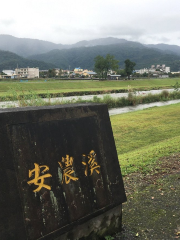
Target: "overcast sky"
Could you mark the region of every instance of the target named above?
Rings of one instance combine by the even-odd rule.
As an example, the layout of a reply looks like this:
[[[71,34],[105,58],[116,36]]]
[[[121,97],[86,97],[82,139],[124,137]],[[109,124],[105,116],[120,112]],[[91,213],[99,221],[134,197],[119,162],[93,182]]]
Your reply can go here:
[[[180,45],[180,0],[6,0],[1,2],[0,25],[0,34],[8,34],[16,37],[37,39],[50,41],[55,43],[70,44],[83,40],[89,40],[99,38],[111,37],[122,38],[143,43],[162,43]]]

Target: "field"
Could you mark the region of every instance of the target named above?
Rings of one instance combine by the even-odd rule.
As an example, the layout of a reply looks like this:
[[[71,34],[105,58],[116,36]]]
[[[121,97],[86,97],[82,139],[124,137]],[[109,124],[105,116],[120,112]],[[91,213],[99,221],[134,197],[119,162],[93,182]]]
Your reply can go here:
[[[0,81],[0,97],[9,95],[12,90],[24,91],[23,92],[25,95],[29,91],[33,91],[39,94],[42,93],[48,94],[53,93],[57,93],[76,92],[89,91],[87,92],[96,91],[104,91],[104,92],[112,90],[122,89],[126,90],[130,88],[141,90],[155,89],[164,88],[172,88],[173,85],[180,80],[178,77],[174,79],[160,79],[138,80],[134,80],[112,81],[100,81],[88,80],[90,81],[83,80],[79,81],[75,80],[62,81],[58,80],[29,80],[28,82],[10,81],[12,80],[6,81]]]
[[[124,114],[113,116],[111,116],[111,122],[117,150],[118,156],[121,166],[123,175],[138,171],[139,172],[147,172],[153,168],[154,168],[156,162],[159,158],[170,155],[174,153],[180,152],[180,129],[179,125],[180,121],[180,104],[176,104],[167,106],[150,108],[145,110]]]

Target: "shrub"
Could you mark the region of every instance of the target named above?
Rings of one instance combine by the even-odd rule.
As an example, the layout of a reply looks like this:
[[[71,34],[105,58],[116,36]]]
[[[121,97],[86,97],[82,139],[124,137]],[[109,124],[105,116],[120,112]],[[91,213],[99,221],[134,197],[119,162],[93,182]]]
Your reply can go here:
[[[167,90],[163,90],[160,95],[163,96],[161,97],[167,99],[169,96],[169,92]]]

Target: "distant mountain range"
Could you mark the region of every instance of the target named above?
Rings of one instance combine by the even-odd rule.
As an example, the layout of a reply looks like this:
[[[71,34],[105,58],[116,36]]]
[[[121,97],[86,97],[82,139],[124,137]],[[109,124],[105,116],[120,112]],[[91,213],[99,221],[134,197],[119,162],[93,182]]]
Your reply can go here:
[[[52,50],[57,49],[61,50],[62,49],[66,49],[82,47],[89,47],[99,45],[107,45],[121,43],[127,42],[127,40],[123,39],[114,38],[108,37],[110,38],[104,38],[87,41],[81,41],[74,44],[69,45],[57,44],[50,42],[41,40],[25,38],[20,38],[14,37],[10,35],[6,35],[0,34],[0,50],[9,51],[10,51],[24,57],[30,56],[30,55],[46,53]]]
[[[8,51],[1,51],[0,49],[0,73],[3,70],[12,69],[12,70],[18,67],[39,67],[40,69],[44,69],[55,68],[56,66],[50,63],[46,63],[42,61],[33,60],[24,58],[13,53]]]
[[[119,60],[119,67],[124,69],[124,61],[128,58],[136,63],[136,69],[140,69],[142,68],[149,67],[154,64],[166,64],[166,66],[170,66],[172,71],[176,71],[180,70],[180,55],[178,56],[174,54],[164,51],[153,48],[147,47],[139,43],[133,42],[127,42],[125,43],[108,45],[104,46],[103,45],[90,47],[82,47],[69,49],[57,50],[53,50],[47,53],[43,54],[35,55],[28,58],[30,59],[34,59],[38,61],[44,61],[56,65],[56,67],[64,69],[73,69],[76,67],[80,67],[84,69],[93,69],[94,65],[94,58],[98,55],[106,56],[107,53],[114,55],[115,59]]]
[[[162,44],[152,44],[144,45],[150,48],[158,49],[170,54],[173,54],[180,55],[180,47],[176,45],[171,45],[160,43]]]
[[[111,38],[113,37],[96,39],[88,41],[83,41],[70,45],[57,44],[45,41],[25,38],[18,38],[8,35],[0,35],[0,70],[14,68],[18,65],[20,67],[38,67],[41,69],[47,69],[55,67],[65,69],[72,69],[77,67],[93,69],[94,65],[94,58],[98,55],[104,56],[108,53],[114,55],[117,60],[118,58],[120,68],[124,68],[124,61],[128,58],[132,61],[136,62],[136,69],[147,67],[149,67],[153,64],[165,64],[171,67],[172,71],[180,71],[180,47],[175,45],[161,44],[151,44],[147,45],[123,39]]]

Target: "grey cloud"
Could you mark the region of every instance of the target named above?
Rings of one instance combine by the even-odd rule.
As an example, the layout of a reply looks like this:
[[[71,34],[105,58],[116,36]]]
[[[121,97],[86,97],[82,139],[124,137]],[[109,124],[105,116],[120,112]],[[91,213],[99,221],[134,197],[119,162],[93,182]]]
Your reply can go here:
[[[173,15],[167,14],[169,15],[163,15],[163,13],[159,15],[148,15],[147,14],[146,19],[149,19],[149,22],[146,21],[148,20],[144,20],[143,22],[143,18],[139,18],[134,21],[134,25],[137,26],[141,25],[142,27],[146,27],[147,33],[155,34],[158,33],[176,32],[180,31],[179,30],[180,15]]]
[[[61,27],[59,26],[55,26],[53,29],[55,33],[62,34],[68,34],[69,32],[70,31],[66,28]]]
[[[171,40],[169,38],[162,36],[160,36],[148,35],[145,37],[153,41],[155,41],[153,40],[160,42],[168,42]]]
[[[100,34],[106,35],[121,36],[127,36],[131,37],[135,38],[134,37],[138,38],[146,33],[146,30],[138,28],[134,28],[127,26],[118,26],[110,25],[112,26],[100,27],[99,30]]]
[[[89,28],[87,31],[87,28],[82,28],[70,27],[66,28],[68,27],[55,26],[57,27],[54,27],[54,32],[59,33],[70,35],[87,35],[95,33],[94,30]]]
[[[158,39],[160,40],[160,41],[168,43],[170,40],[171,39],[164,37],[162,37]]]
[[[6,26],[9,26],[15,23],[16,22],[12,19],[2,19],[1,21],[0,19],[0,23]]]

